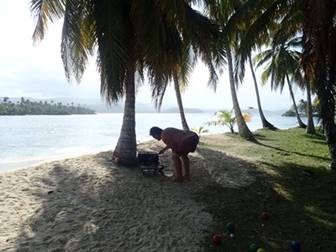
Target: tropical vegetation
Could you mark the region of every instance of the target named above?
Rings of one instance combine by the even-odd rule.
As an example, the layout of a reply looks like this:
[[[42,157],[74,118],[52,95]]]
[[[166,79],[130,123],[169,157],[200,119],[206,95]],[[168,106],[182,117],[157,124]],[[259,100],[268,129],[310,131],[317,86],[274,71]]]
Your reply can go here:
[[[16,103],[7,98],[0,102],[0,115],[59,115],[82,114],[92,114],[96,113],[93,110],[83,107],[78,104],[76,105],[73,103],[65,105],[59,102],[58,103],[43,101],[31,101],[28,99],[21,98],[21,100]]]
[[[301,116],[305,116],[307,117],[309,112],[308,111],[308,102],[302,99],[298,101],[297,108],[298,112]],[[292,104],[291,108],[284,113],[283,116],[296,116],[296,113],[293,105]],[[312,112],[315,117],[319,116],[319,106],[315,103],[316,104],[312,104]]]
[[[237,122],[237,118],[233,115],[233,110],[229,111],[230,110],[221,110],[216,113],[214,119],[207,123],[208,126],[224,126],[228,127],[231,133],[235,133],[235,132],[234,128]],[[251,117],[248,113],[244,113],[242,114],[244,121],[245,122],[249,122],[251,121]]]
[[[208,65],[213,74],[211,76],[217,77],[212,63],[214,58],[219,57],[218,50],[219,28],[213,21],[191,7],[191,1],[118,0],[114,1],[104,0],[100,1],[90,0],[73,1],[75,0],[56,0],[52,1],[36,0],[31,0],[31,9],[37,20],[36,28],[33,37],[36,41],[44,38],[48,22],[63,18],[63,25],[61,49],[66,76],[70,79],[72,75],[79,81],[85,69],[89,57],[97,53],[97,63],[101,78],[101,93],[109,103],[114,102],[125,96],[125,103],[124,116],[120,136],[113,155],[115,161],[128,166],[136,165],[135,100],[135,72],[143,81],[146,73],[155,99],[160,97],[172,75],[172,69],[181,63],[184,48],[190,48],[196,56],[200,56]],[[206,4],[208,1],[198,1]]]
[[[272,37],[272,48],[284,43],[297,35],[302,37],[301,42],[302,54],[300,63],[303,69],[304,75],[306,85],[310,85],[312,92],[315,92],[320,101],[321,115],[327,143],[329,147],[330,154],[332,158],[331,168],[336,169],[336,127],[334,118],[335,110],[335,99],[334,95],[335,91],[336,71],[336,56],[334,48],[336,37],[336,31],[334,28],[334,22],[336,14],[336,7],[333,0],[320,1],[312,0],[307,1],[299,0],[289,1],[291,0],[279,1],[248,0],[244,1],[237,1],[241,4],[230,18],[226,30],[226,34],[233,34],[236,29],[243,30],[237,52],[241,69],[244,65],[252,51],[263,46],[264,46],[265,37]]]
[[[123,165],[130,166],[136,165],[135,101],[136,97],[135,83],[138,76],[141,83],[149,82],[156,106],[160,108],[168,84],[173,81],[183,128],[189,129],[184,113],[181,92],[188,83],[188,77],[197,59],[203,60],[210,71],[210,82],[215,89],[218,82],[217,71],[227,66],[233,110],[220,110],[207,126],[227,126],[232,133],[238,128],[238,133],[203,137],[195,159],[213,157],[205,161],[206,167],[229,161],[229,164],[247,166],[247,173],[260,174],[246,187],[224,187],[212,182],[198,188],[195,199],[200,201],[213,216],[216,230],[221,233],[225,232],[225,224],[234,220],[239,229],[239,239],[227,239],[225,244],[218,247],[209,245],[209,236],[204,242],[204,251],[230,250],[226,244],[232,245],[232,251],[245,251],[252,238],[269,251],[287,251],[289,241],[303,236],[306,250],[334,251],[336,223],[335,215],[336,141],[335,106],[336,74],[336,0],[235,0],[231,1],[199,0],[114,0],[31,0],[31,8],[38,21],[33,36],[35,40],[43,39],[48,23],[58,19],[63,19],[61,53],[66,75],[69,80],[74,76],[76,80],[80,81],[89,58],[96,55],[101,79],[101,93],[110,104],[124,98],[125,105],[123,121],[119,139],[113,154],[113,160]],[[268,122],[263,113],[255,69],[266,66],[262,75],[262,83],[269,82],[272,88],[282,90],[287,84],[293,103],[292,110],[301,128],[274,131],[275,126]],[[247,124],[251,116],[242,113],[237,93],[238,85],[243,83],[246,63],[251,68],[262,126],[273,130],[263,129],[252,133]],[[34,107],[30,101],[22,104],[13,104],[6,99],[0,106],[0,110],[6,108]],[[297,106],[293,86],[307,91],[307,101],[300,101]],[[323,135],[315,131],[313,121],[314,113],[322,119]],[[260,216],[261,211],[268,211],[271,215],[270,221],[261,223]],[[307,131],[300,129],[307,126],[301,121],[300,115],[308,115]],[[208,131],[203,126],[193,130],[200,135]],[[39,104],[35,107],[48,108],[58,105]],[[223,152],[239,158],[238,162],[231,156],[229,160]],[[196,11],[195,5],[202,6],[204,12]],[[312,94],[317,97],[318,102],[311,102]],[[332,170],[324,169],[329,163]],[[251,57],[257,54],[253,63]]]
[[[234,66],[233,66],[235,59],[237,44],[239,41],[241,31],[238,29],[231,29],[230,33],[224,34],[223,46],[225,51],[226,61],[228,69],[229,80],[233,109],[237,123],[238,128],[238,132],[240,136],[248,140],[255,140],[254,136],[246,124],[242,114],[236,90],[238,85],[237,81],[234,77]],[[225,30],[229,24],[230,18],[241,5],[241,1],[213,1],[210,10],[211,15],[215,18],[223,30]]]
[[[267,120],[265,116],[262,108],[260,96],[259,91],[258,84],[254,68],[251,57],[249,56],[248,60],[252,75],[256,94],[258,108],[259,114],[262,124],[263,128],[267,128],[271,130],[277,130],[277,128]]]
[[[193,128],[190,130],[198,134],[199,138],[200,137],[204,134],[209,132],[208,128],[207,130],[205,126],[201,126],[199,127]]]
[[[295,38],[285,43],[275,46],[260,53],[256,55],[255,60],[257,63],[257,67],[267,64],[262,74],[262,81],[264,85],[271,78],[271,89],[280,89],[280,92],[282,92],[284,88],[286,81],[288,86],[293,104],[293,107],[298,121],[299,127],[306,128],[306,126],[301,119],[298,111],[294,94],[292,85],[293,81],[290,81],[290,76],[294,76],[297,72],[300,65],[300,53],[295,46],[297,46],[298,42]]]
[[[335,105],[336,55],[334,47],[336,39],[336,31],[334,27],[336,8],[333,0],[320,1],[286,0],[273,1],[267,0],[216,1],[212,0],[196,1],[147,1],[143,0],[135,1],[56,0],[52,1],[31,0],[31,10],[37,18],[37,25],[33,36],[35,40],[43,39],[48,22],[64,17],[61,50],[66,75],[69,79],[73,75],[79,82],[89,57],[97,54],[97,62],[101,77],[101,92],[110,104],[125,96],[125,104],[124,117],[119,140],[114,153],[117,160],[126,165],[136,164],[135,105],[135,73],[143,81],[147,75],[152,90],[152,94],[157,104],[161,103],[169,80],[174,81],[183,127],[188,128],[183,111],[182,99],[179,95],[181,86],[178,80],[192,70],[192,64],[185,59],[191,56],[202,59],[210,69],[210,78],[215,84],[218,80],[216,69],[227,63],[233,108],[240,136],[253,141],[254,136],[247,126],[240,108],[236,90],[238,86],[238,79],[243,80],[245,65],[248,61],[253,74],[255,71],[250,59],[255,50],[268,47],[268,52],[261,53],[259,57],[259,66],[268,61],[272,62],[264,73],[265,79],[270,78],[272,85],[281,89],[287,83],[293,98],[292,82],[297,83],[302,88],[307,90],[308,110],[310,110],[310,95],[315,92],[320,102],[320,112],[327,141],[332,159],[331,167],[336,169],[336,146]],[[259,96],[258,106],[264,127],[272,128],[263,115]],[[307,133],[314,133],[311,112],[309,112]],[[305,127],[298,112],[296,113],[300,127]],[[196,10],[192,4],[196,4],[204,9],[203,13]],[[256,79],[253,75],[257,94],[258,98]],[[295,98],[293,104],[295,109]]]

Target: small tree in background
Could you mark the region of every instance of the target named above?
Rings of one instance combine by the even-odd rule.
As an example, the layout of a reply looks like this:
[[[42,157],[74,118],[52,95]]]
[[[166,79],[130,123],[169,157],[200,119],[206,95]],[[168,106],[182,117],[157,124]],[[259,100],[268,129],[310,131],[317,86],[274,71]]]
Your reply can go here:
[[[216,126],[225,126],[229,128],[231,133],[235,133],[234,128],[234,127],[237,122],[236,118],[233,114],[233,110],[229,111],[230,110],[221,110],[216,113],[216,118],[213,120],[207,123],[207,125]],[[249,114],[245,113],[243,113],[243,117],[245,122],[249,122],[251,121],[251,117]]]
[[[201,127],[194,128],[190,129],[197,134],[198,134],[198,135],[200,138],[202,134],[210,132],[204,127],[206,126],[199,126]]]

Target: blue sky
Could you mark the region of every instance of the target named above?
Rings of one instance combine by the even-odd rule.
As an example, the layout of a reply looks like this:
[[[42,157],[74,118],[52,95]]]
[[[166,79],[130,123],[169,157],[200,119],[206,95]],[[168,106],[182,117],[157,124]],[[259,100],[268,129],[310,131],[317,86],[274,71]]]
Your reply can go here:
[[[32,37],[35,21],[30,12],[29,7],[29,1],[0,0],[0,33],[2,38],[0,42],[0,96],[19,97],[23,96],[37,98],[72,97],[77,99],[84,98],[100,99],[99,88],[99,74],[96,70],[94,58],[89,64],[80,84],[74,82],[68,83],[64,74],[60,53],[61,22],[51,24],[44,40],[33,46]],[[184,107],[193,107],[219,109],[226,108],[231,108],[232,104],[227,71],[224,71],[220,79],[216,93],[207,87],[208,73],[205,67],[199,62],[190,78],[190,86],[183,95]],[[291,101],[286,87],[282,95],[277,92],[271,92],[267,85],[259,88],[263,107],[269,110],[288,109],[291,105]],[[241,107],[246,108],[250,106],[257,107],[254,88],[250,72],[247,70],[244,82],[239,88],[238,95]],[[137,100],[144,103],[151,103],[150,88],[145,84],[138,89]],[[164,102],[167,106],[174,106],[176,102],[175,94],[171,86],[166,95]],[[303,92],[297,89],[295,93],[297,100],[304,97]]]

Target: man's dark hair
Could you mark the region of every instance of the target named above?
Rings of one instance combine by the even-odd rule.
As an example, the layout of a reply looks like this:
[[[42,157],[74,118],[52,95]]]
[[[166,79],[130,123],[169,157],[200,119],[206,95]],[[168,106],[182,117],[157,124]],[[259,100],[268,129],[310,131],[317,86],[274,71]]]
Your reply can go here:
[[[150,135],[152,136],[157,135],[161,135],[162,131],[162,129],[158,127],[152,127],[150,130]]]

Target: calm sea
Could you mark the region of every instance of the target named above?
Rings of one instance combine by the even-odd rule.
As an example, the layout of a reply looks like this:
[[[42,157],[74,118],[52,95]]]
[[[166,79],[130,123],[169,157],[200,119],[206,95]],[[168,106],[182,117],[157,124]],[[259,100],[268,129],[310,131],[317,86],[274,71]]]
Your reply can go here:
[[[117,142],[122,122],[122,114],[97,114],[95,115],[77,115],[55,116],[0,116],[0,171],[10,170],[33,165],[46,161],[75,156],[83,154],[98,152],[104,150],[110,150],[114,148]],[[180,127],[180,119],[179,114],[149,113],[140,113],[136,115],[136,132],[138,142],[150,139],[148,135],[149,130],[151,126],[168,127]],[[277,113],[266,114],[269,121],[279,128],[284,129],[296,126],[296,118],[292,117],[282,117]],[[198,127],[212,119],[214,114],[200,113],[198,114],[186,114],[190,128]],[[258,114],[252,114],[252,121],[248,124],[251,130],[257,130],[261,125]],[[210,133],[228,132],[227,127],[208,127]]]

